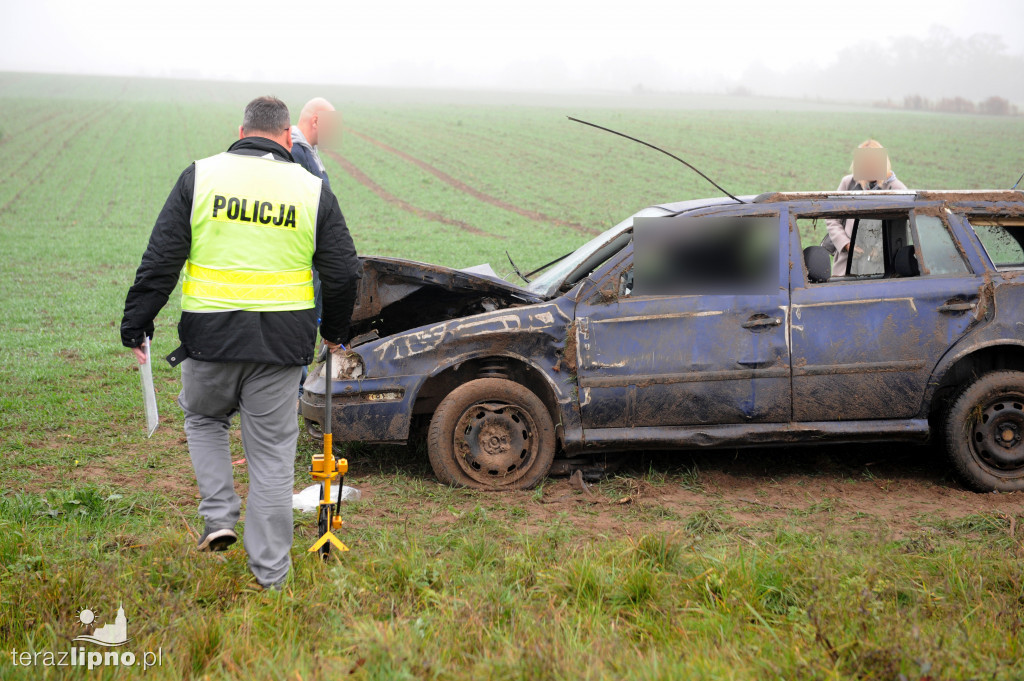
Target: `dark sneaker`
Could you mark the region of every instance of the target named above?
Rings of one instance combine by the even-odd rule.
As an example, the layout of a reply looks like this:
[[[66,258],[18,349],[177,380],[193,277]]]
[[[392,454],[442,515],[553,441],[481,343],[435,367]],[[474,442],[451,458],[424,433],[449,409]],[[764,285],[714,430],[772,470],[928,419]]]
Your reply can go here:
[[[214,529],[206,528],[197,545],[199,551],[225,551],[229,546],[237,541],[237,534],[231,529]]]

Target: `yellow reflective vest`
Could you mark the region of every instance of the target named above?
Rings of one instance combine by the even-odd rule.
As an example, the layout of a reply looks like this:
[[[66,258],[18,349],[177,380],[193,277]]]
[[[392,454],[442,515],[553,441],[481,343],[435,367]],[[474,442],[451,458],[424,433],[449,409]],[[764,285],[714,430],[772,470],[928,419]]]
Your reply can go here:
[[[236,310],[277,311],[311,309],[314,305],[311,263],[315,248],[316,224],[322,181],[297,164],[265,157],[240,155],[226,152],[195,162],[195,184],[191,220],[191,248],[185,267],[182,288],[182,310],[197,312],[210,312]]]

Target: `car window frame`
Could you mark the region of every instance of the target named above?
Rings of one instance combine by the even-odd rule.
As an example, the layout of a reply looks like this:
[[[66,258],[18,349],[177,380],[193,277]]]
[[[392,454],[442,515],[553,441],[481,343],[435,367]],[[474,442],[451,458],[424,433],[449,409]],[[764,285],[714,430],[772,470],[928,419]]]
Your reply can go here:
[[[804,287],[815,287],[827,285],[841,285],[890,280],[895,281],[925,278],[941,278],[974,277],[977,273],[976,265],[968,254],[962,242],[963,237],[956,228],[950,210],[945,216],[926,207],[900,206],[901,207],[867,208],[856,210],[800,210],[791,212],[791,225],[801,257],[799,263],[802,274]],[[853,218],[855,222],[849,249],[854,249],[860,219],[880,219],[884,221],[903,217],[904,212],[908,221],[908,229],[914,245],[920,273],[913,277],[896,277],[890,271],[880,276],[869,276],[853,277],[849,274],[853,259],[848,257],[846,271],[841,280],[831,278],[826,282],[810,282],[802,255],[803,245],[797,221],[812,219],[840,219],[844,221]],[[917,226],[917,214],[929,215],[940,219],[966,267],[966,272],[955,274],[932,274],[925,264],[925,256]],[[964,222],[968,221],[968,215],[958,215]],[[884,240],[883,249],[888,249],[888,240]],[[971,235],[980,242],[972,227]],[[894,254],[886,254],[887,263]]]
[[[974,220],[991,223],[999,224],[1000,221],[1024,223],[1024,215],[1002,214],[983,214],[975,212],[953,213],[961,220],[965,230],[969,230],[969,234],[973,237],[976,247],[985,263],[994,272],[1019,272],[1024,271],[1024,264],[1017,266],[998,266],[975,229]],[[1024,244],[1020,245],[1024,248]]]
[[[963,245],[957,237],[950,220],[943,214],[925,210],[911,210],[912,231],[915,242],[915,254],[917,254],[921,277],[951,278],[964,277],[973,277],[976,273]],[[917,225],[917,216],[937,218],[943,226],[962,262],[966,268],[965,272],[952,274],[948,273],[932,273],[927,265],[927,260]]]
[[[690,298],[700,296],[727,296],[764,295],[756,293],[738,293],[734,294],[708,293],[676,294],[636,296],[619,294],[622,274],[634,267],[634,242],[631,237],[626,245],[587,278],[596,283],[594,293],[585,297],[589,305],[598,301],[611,299],[627,301],[675,298]],[[778,268],[779,286],[788,286],[788,271],[790,264],[788,253],[788,247],[784,248],[781,227],[783,219],[788,226],[789,218],[788,206],[778,205],[768,208],[748,203],[750,210],[738,210],[732,206],[721,206],[703,207],[684,214],[689,217],[767,218],[776,220],[776,228],[780,230],[780,241],[778,245]],[[614,288],[608,289],[610,282],[614,282]]]

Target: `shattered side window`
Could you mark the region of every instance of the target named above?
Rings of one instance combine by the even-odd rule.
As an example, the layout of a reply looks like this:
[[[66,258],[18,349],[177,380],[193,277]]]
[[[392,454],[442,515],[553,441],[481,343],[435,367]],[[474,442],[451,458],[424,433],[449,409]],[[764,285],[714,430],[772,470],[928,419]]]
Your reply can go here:
[[[920,241],[924,263],[931,275],[949,275],[968,274],[969,270],[955,244],[943,220],[937,216],[919,215],[916,218],[916,225]]]
[[[525,287],[529,290],[545,296],[551,295],[559,288],[566,290],[581,279],[587,276],[628,244],[632,236],[633,220],[646,216],[664,215],[666,210],[659,207],[648,207],[594,238],[560,261],[554,263]]]
[[[988,218],[969,218],[970,223],[993,263],[997,269],[1019,269],[1024,268],[1024,246],[1022,242],[1024,238],[1024,221],[1018,220],[1008,220],[1004,221]]]
[[[827,228],[828,218],[823,216],[801,217],[796,218],[796,223],[801,246],[801,249],[811,246],[826,246],[826,243],[833,248]]]

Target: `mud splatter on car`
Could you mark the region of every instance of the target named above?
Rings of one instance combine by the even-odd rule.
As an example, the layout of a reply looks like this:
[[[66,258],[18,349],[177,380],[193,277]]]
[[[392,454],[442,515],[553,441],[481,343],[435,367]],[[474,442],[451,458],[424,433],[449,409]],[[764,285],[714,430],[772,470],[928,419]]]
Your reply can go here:
[[[365,258],[348,350],[334,363],[334,442],[405,443],[417,418],[428,421],[428,452],[436,474],[444,482],[492,490],[528,488],[546,476],[557,456],[578,458],[595,451],[758,446],[768,444],[942,439],[961,479],[978,490],[1024,490],[1024,325],[1024,291],[1016,276],[1024,270],[1024,193],[1018,191],[776,192],[736,201],[712,199],[651,206],[604,232],[521,286],[485,274],[387,258]],[[801,243],[798,220],[854,219],[853,256],[841,276],[822,271],[820,245]],[[324,414],[322,366],[309,374],[300,408],[314,434]],[[694,239],[694,233],[715,219],[748,238]],[[658,257],[652,259],[637,231],[659,228]]]

